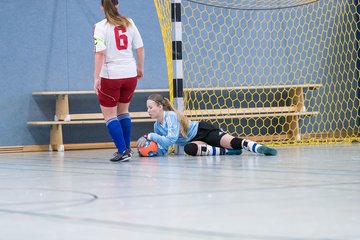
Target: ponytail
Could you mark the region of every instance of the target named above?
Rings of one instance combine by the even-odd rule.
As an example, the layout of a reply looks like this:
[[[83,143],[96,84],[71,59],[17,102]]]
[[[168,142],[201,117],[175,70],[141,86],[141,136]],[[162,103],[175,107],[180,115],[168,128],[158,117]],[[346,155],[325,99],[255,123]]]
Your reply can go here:
[[[101,5],[103,6],[105,15],[108,22],[113,25],[116,26],[121,26],[126,28],[130,25],[130,21],[124,16],[121,16],[118,11],[117,7],[118,3],[118,0],[101,0]]]
[[[182,136],[186,138],[187,136],[187,130],[189,126],[189,122],[188,118],[177,111],[171,103],[169,99],[166,98],[159,94],[153,94],[148,97],[148,100],[151,100],[158,104],[158,105],[162,105],[164,110],[170,111],[174,111],[175,112],[180,123],[180,132]]]

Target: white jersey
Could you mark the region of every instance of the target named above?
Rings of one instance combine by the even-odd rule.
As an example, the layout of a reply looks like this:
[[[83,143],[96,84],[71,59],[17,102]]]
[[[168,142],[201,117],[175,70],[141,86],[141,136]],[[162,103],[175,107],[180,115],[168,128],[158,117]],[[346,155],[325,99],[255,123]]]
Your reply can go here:
[[[143,47],[143,42],[140,34],[132,19],[127,18],[131,24],[127,28],[118,26],[118,27],[108,23],[106,19],[103,20],[95,24],[94,29],[94,38],[95,52],[104,51],[104,62],[100,73],[100,77],[111,79],[116,79],[133,77],[137,77],[137,68],[136,61],[133,55],[133,49],[135,49]]]

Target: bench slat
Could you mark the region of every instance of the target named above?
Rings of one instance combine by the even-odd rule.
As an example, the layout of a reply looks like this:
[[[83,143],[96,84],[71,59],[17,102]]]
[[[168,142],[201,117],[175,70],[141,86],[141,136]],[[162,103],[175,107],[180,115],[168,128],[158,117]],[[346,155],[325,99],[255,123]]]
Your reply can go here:
[[[227,91],[232,90],[243,90],[258,89],[262,89],[295,88],[299,87],[302,88],[315,89],[319,88],[323,86],[322,84],[297,84],[293,85],[279,85],[257,86],[239,86],[225,87],[193,88],[184,88],[184,92],[210,91],[227,90]],[[34,92],[31,94],[36,95],[75,95],[94,94],[96,93],[92,90],[88,90],[84,91],[46,91]],[[169,90],[167,89],[137,89],[136,88],[135,93],[148,93],[165,92],[169,92]]]
[[[28,121],[27,124],[30,125],[73,125],[90,124],[105,124],[105,121],[103,120],[77,120],[75,121]],[[147,119],[133,119],[132,122],[153,122],[156,121],[150,118],[149,118]]]
[[[70,119],[71,121],[76,120],[84,120],[99,119],[103,119],[103,117],[102,113],[88,113],[84,114],[70,114]],[[130,112],[130,116],[132,119],[133,120],[137,118],[150,118],[147,112]]]
[[[32,92],[33,95],[83,95],[90,94],[94,94],[96,93],[92,90],[87,90],[85,91],[48,91]],[[167,89],[137,89],[136,88],[135,93],[148,93],[165,92],[169,92],[169,90]]]
[[[287,113],[296,112],[296,106],[285,106],[281,107],[273,107],[253,108],[249,108],[227,109],[215,109],[193,110],[185,110],[184,112],[186,116],[196,116],[207,115],[211,116],[216,115],[234,115],[232,114],[239,115],[253,114],[266,113]]]
[[[217,119],[231,119],[240,118],[238,119],[245,118],[254,118],[273,117],[278,117],[297,116],[306,116],[306,117],[319,114],[317,113],[319,112],[293,112],[289,113],[274,113],[254,114],[250,115],[246,114],[227,115],[223,115],[203,116],[194,116],[190,117],[190,119],[197,120],[208,119],[206,120]],[[210,117],[211,119],[208,118]]]
[[[293,116],[309,116],[316,115],[319,113],[317,112],[289,112],[287,113],[272,113],[256,114],[248,115],[244,114],[226,115],[213,115],[212,114],[211,119],[223,119],[244,118],[249,118],[266,117],[270,117]],[[27,124],[30,125],[60,125],[93,124],[104,124],[104,120],[76,120],[72,121],[28,121]],[[156,120],[149,118],[140,118],[136,119],[132,119],[132,122],[153,122]],[[210,118],[207,116],[193,116],[189,119],[198,120],[205,119],[205,120]]]
[[[184,88],[184,92],[192,92],[211,91],[219,91],[223,90],[225,91],[238,90],[242,90],[261,89],[280,89],[285,88],[289,89],[296,88],[307,88],[311,90],[316,89],[322,87],[322,84],[318,84],[316,83],[314,84],[304,84],[284,85],[278,85],[258,86],[242,86],[222,87],[213,87],[205,88],[207,87],[201,88]]]
[[[289,89],[300,88],[307,88],[311,90],[316,89],[317,89],[323,86],[322,84],[296,84],[294,85],[278,85],[258,86],[241,86],[221,87],[212,87],[206,88],[208,87],[196,88],[184,88],[184,92],[190,92],[209,91],[218,91],[223,90],[227,91],[236,90],[243,90],[262,89],[281,89],[285,88]]]
[[[275,113],[287,113],[296,112],[296,106],[285,106],[283,107],[274,107],[254,108],[250,108],[228,109],[215,109],[193,110],[184,110],[184,114],[189,117],[214,116],[221,115],[223,116],[228,115],[232,115],[243,116],[247,114],[251,114],[251,115],[255,114],[268,113],[268,114]],[[69,117],[70,121],[79,120],[92,120],[99,119],[99,120],[103,119],[103,115],[100,113],[86,113],[84,114],[70,114]],[[140,118],[150,118],[147,112],[130,112],[130,115],[133,120]]]
[[[189,110],[185,110],[184,112],[187,117],[194,119],[203,119],[207,117],[215,117],[222,118],[220,117],[234,118],[239,117],[246,118],[266,116],[284,116],[302,115],[307,115],[297,111],[296,107],[285,106],[283,107],[270,107],[258,108],[220,109]],[[90,119],[91,123],[95,120],[103,120],[103,115],[100,113],[87,113],[83,114],[70,114],[70,121],[79,121],[83,122]],[[130,115],[133,122],[141,122],[152,121],[149,116],[147,112],[131,112]],[[79,124],[78,122],[74,124]]]

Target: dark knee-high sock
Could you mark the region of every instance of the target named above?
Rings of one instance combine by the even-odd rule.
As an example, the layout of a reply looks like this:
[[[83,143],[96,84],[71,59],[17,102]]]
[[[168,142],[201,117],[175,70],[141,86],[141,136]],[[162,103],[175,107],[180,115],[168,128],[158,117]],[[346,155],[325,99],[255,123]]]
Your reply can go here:
[[[113,119],[109,119],[106,123],[106,125],[111,136],[117,148],[119,153],[123,153],[126,149],[126,145],[123,134],[122,128],[118,119],[116,118],[111,118]]]
[[[129,113],[125,113],[117,116],[117,118],[119,121],[123,132],[124,138],[126,145],[127,148],[130,148],[131,134],[132,128],[131,119]]]

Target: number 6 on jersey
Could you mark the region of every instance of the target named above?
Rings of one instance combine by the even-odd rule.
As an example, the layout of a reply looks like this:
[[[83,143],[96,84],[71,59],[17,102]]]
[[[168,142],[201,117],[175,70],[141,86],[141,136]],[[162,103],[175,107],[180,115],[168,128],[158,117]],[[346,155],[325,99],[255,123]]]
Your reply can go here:
[[[126,32],[126,28],[122,26],[118,26],[114,28],[115,38],[116,42],[116,46],[118,50],[122,50],[127,49],[128,45],[128,39],[126,35],[124,33]]]

